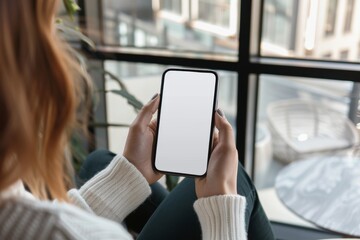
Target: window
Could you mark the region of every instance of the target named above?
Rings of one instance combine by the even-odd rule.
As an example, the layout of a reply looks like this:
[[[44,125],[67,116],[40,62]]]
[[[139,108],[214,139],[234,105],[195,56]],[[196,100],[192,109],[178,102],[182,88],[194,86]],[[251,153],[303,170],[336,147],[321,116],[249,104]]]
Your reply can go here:
[[[259,91],[256,127],[254,164],[255,168],[255,184],[258,188],[263,202],[272,202],[265,209],[270,208],[269,218],[279,222],[290,223],[313,229],[317,227],[302,219],[310,220],[326,228],[330,226],[314,220],[318,214],[312,215],[313,210],[325,205],[323,200],[313,201],[314,196],[321,197],[329,195],[335,187],[338,191],[341,187],[334,182],[336,177],[347,173],[341,170],[341,165],[327,165],[328,161],[346,161],[346,159],[357,159],[357,145],[359,138],[358,128],[359,124],[358,112],[360,89],[358,84],[350,81],[338,81],[334,79],[319,79],[311,78],[262,74],[259,79]],[[298,219],[282,210],[281,204],[285,205],[303,218]],[[294,235],[283,239],[317,239],[310,237],[299,237]],[[299,206],[292,205],[293,201],[303,201]],[[294,188],[286,193],[282,190],[287,187]],[[336,220],[326,221],[333,224]],[[330,169],[335,172],[325,173]],[[325,181],[321,176],[327,176]],[[296,184],[291,184],[294,179]],[[281,203],[277,209],[277,203]],[[307,207],[313,203],[313,207]],[[301,181],[306,179],[306,183]],[[330,213],[329,218],[333,217]]]
[[[190,0],[186,0],[182,1],[178,0],[152,0],[152,9],[157,16],[155,17],[159,18],[162,18],[179,23],[182,23],[190,21],[189,4]]]
[[[295,44],[294,32],[297,20],[296,15],[296,6],[298,5],[298,1],[290,0],[266,0],[264,4],[263,36],[262,49],[262,54],[265,55],[284,55],[289,55],[290,51],[294,50]]]
[[[181,15],[182,13],[182,4],[180,0],[160,0],[160,9],[166,11],[174,13],[178,15]]]
[[[355,1],[353,0],[347,0],[345,16],[344,32],[346,33],[351,31],[352,25],[352,21],[354,9],[354,5]]]
[[[239,1],[223,0],[198,0],[196,1],[192,1],[192,13],[193,13],[192,17],[194,21],[194,26],[204,31],[208,31],[218,35],[228,36],[232,36],[236,34],[237,30],[237,8]]]
[[[356,110],[350,108],[351,105],[357,102],[358,98],[354,95],[352,82],[348,81],[341,81],[284,76],[280,76],[264,74],[260,76],[258,106],[256,126],[255,155],[255,183],[258,188],[268,188],[274,186],[276,176],[282,168],[293,162],[308,158],[325,156],[330,152],[334,152],[334,149],[342,150],[342,145],[338,140],[342,139],[349,144],[349,147],[355,144],[357,119],[349,116],[356,116]],[[317,141],[323,141],[323,145],[318,149]]]
[[[144,104],[156,93],[160,92],[161,77],[164,70],[170,67],[165,65],[151,64],[133,63],[117,61],[104,61],[104,69],[118,77],[126,86],[129,92]],[[107,121],[111,123],[108,131],[109,139],[109,149],[115,152],[122,152],[125,142],[128,130],[126,126],[122,127],[120,126],[130,124],[136,116],[136,112],[134,110],[128,103],[125,98],[108,91],[116,90],[120,90],[118,83],[109,77],[106,77],[105,88],[108,92],[106,96]],[[237,73],[226,71],[217,71],[219,78],[218,103],[222,108],[225,113],[227,118],[236,130],[236,110],[237,106],[236,101]]]
[[[348,61],[349,55],[349,50],[344,50],[340,52],[340,60],[346,61],[347,59]]]
[[[262,35],[260,52],[262,56],[288,57],[293,58],[336,60],[342,60],[339,54],[332,54],[330,58],[326,53],[333,52],[331,53],[340,52],[345,48],[349,50],[349,56],[345,61],[358,61],[357,57],[357,45],[360,39],[358,31],[360,28],[360,22],[358,16],[360,16],[360,5],[357,1],[351,0],[337,1],[339,0],[316,0],[312,1],[308,0],[304,1],[296,0],[264,0],[262,23]]]
[[[338,1],[336,0],[328,0],[328,11],[325,24],[325,34],[326,36],[330,36],[334,34],[336,25],[336,18]]]
[[[198,3],[198,19],[208,23],[214,25],[222,27],[229,27],[230,17],[230,8],[231,10],[230,1],[228,0],[221,1],[209,0],[199,0]]]
[[[345,34],[338,26],[344,27],[347,1],[325,0],[259,0],[249,1],[221,0],[147,1],[106,0],[98,1],[88,1],[80,0],[86,21],[84,28],[88,36],[99,37],[97,50],[87,50],[91,59],[122,80],[139,100],[146,102],[159,87],[162,71],[170,66],[218,70],[220,77],[219,102],[235,129],[239,159],[258,187],[260,199],[269,189],[276,198],[275,183],[277,175],[293,163],[310,156],[324,157],[326,151],[338,153],[339,149],[352,150],[357,139],[360,120],[357,113],[360,105],[360,71],[357,63],[360,59],[359,35],[360,23],[357,19],[360,14],[359,4],[353,3],[352,31]],[[123,99],[112,93],[106,93],[107,107],[103,112],[109,122],[114,124],[105,129],[108,134],[108,147],[119,152],[123,145],[117,139],[126,137],[126,128],[118,127],[123,123],[129,124],[136,115]],[[268,213],[278,212],[271,198],[265,208],[272,222],[279,221]],[[299,222],[292,222],[286,217],[283,222],[301,231],[309,229],[298,228]],[[107,91],[119,86],[113,81],[105,78]],[[331,231],[318,230],[327,235],[317,238],[329,238],[337,235]],[[277,239],[293,239],[293,237],[278,235]],[[313,228],[317,227],[308,222],[304,226]],[[328,138],[322,139],[324,132]],[[252,19],[247,13],[252,12]],[[122,111],[128,112],[122,116]]]
[[[102,27],[101,44],[104,45],[127,47],[146,48],[170,50],[167,54],[179,55],[196,56],[200,54],[205,58],[231,59],[236,60],[235,57],[238,50],[238,12],[239,0],[223,0],[219,1],[213,0],[203,0],[195,1],[185,0],[181,1],[177,0],[159,0],[130,2],[109,0],[98,1],[102,11],[102,18],[99,23]]]

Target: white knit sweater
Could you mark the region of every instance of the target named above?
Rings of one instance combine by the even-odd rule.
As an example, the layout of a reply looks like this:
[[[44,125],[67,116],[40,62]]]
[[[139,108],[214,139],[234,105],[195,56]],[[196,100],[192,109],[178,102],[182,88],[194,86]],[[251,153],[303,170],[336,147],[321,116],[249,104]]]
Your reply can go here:
[[[150,194],[151,190],[145,179],[137,169],[123,157],[118,154],[109,165],[109,166],[92,178],[79,190],[73,189],[67,193],[73,204],[37,200],[24,189],[23,185],[19,182],[7,190],[0,193],[0,239],[74,239],[78,240],[105,239],[133,239],[127,231],[121,224],[125,217],[139,206]],[[199,199],[195,202],[194,207],[200,222],[203,234],[203,239],[246,239],[246,235],[244,219],[246,201],[244,197],[223,195]]]

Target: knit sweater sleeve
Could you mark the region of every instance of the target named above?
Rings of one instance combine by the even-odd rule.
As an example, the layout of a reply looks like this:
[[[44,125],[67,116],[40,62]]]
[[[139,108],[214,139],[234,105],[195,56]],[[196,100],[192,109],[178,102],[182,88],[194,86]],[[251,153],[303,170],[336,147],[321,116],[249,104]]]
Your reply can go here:
[[[201,198],[194,202],[194,208],[198,216],[202,229],[203,239],[212,240],[218,240],[222,239],[231,240],[246,240],[247,238],[246,230],[245,225],[245,213],[246,201],[245,197],[238,195],[221,195],[217,196],[213,196],[205,198]]]
[[[138,170],[124,157],[120,155],[117,155],[108,166],[83,185],[79,190],[73,189],[68,192],[68,195],[71,201],[76,205],[88,211],[111,220],[122,222],[126,216],[138,207],[150,194],[151,190],[146,180]]]

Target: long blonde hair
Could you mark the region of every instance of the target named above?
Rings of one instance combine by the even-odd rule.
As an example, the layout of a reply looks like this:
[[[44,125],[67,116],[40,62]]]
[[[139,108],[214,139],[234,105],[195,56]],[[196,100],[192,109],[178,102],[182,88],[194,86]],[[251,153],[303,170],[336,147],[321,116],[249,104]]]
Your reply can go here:
[[[66,201],[65,162],[65,151],[70,133],[74,124],[77,101],[76,96],[76,87],[74,83],[73,75],[77,68],[74,60],[67,54],[66,46],[56,35],[54,27],[54,16],[58,4],[56,0],[0,0],[0,7],[0,155],[0,192],[19,179],[23,180],[30,189],[32,193],[42,199],[55,198]]]

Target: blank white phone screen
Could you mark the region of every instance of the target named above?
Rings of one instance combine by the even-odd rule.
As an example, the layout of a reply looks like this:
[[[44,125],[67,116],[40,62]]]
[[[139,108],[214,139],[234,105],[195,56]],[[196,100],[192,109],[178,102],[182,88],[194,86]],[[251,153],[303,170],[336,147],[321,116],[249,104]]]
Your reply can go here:
[[[168,172],[200,176],[206,173],[209,154],[209,146],[211,138],[212,119],[214,110],[215,99],[217,88],[217,76],[211,72],[199,72],[168,70],[163,77],[161,101],[159,120],[155,160],[155,166],[157,170]]]

